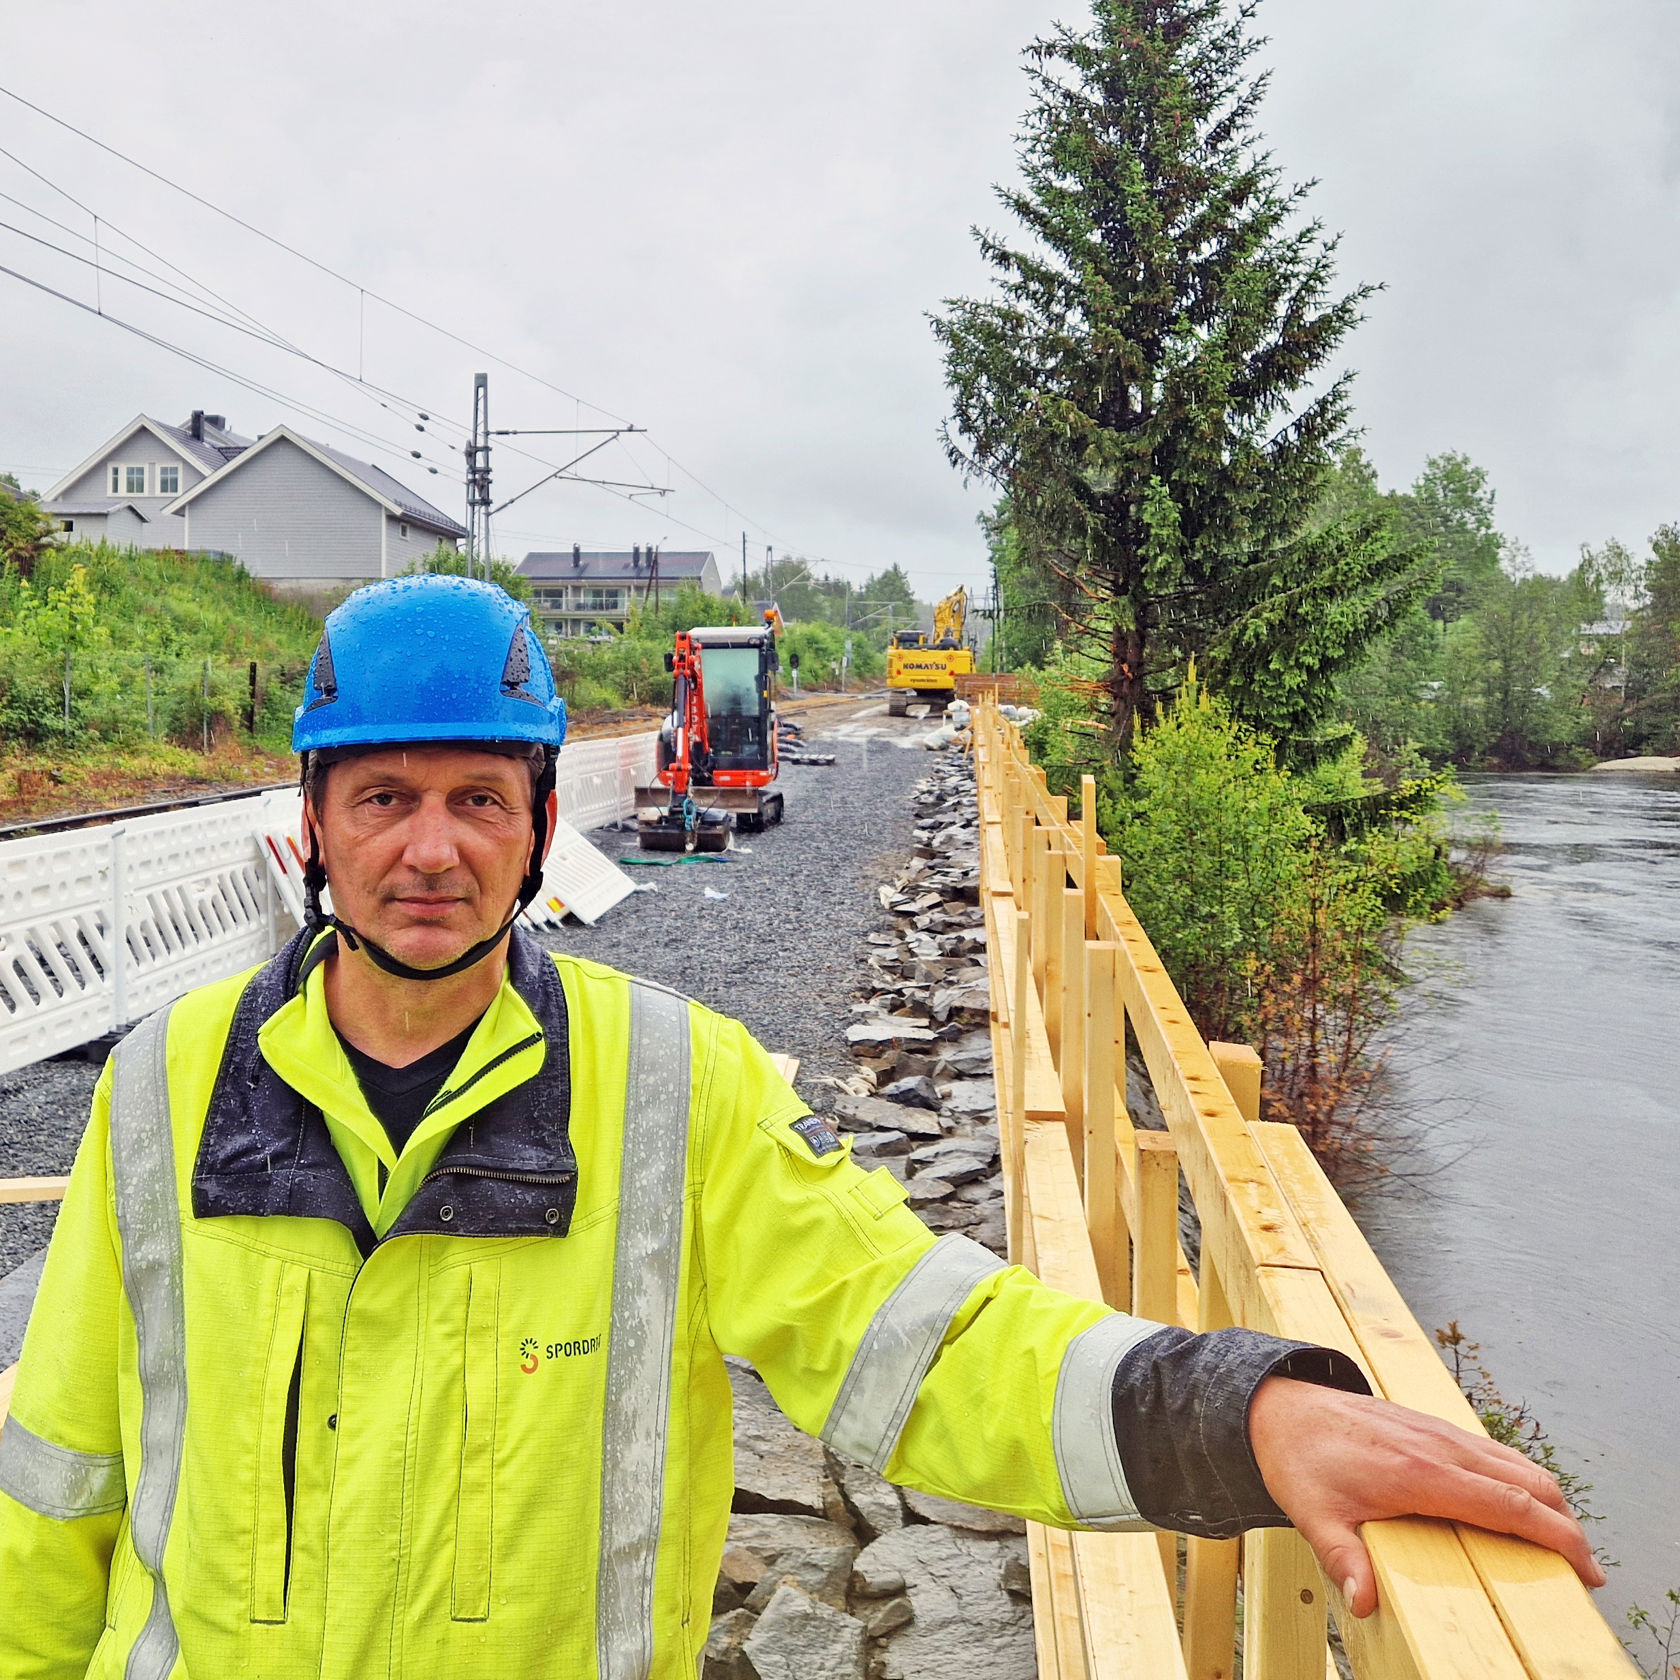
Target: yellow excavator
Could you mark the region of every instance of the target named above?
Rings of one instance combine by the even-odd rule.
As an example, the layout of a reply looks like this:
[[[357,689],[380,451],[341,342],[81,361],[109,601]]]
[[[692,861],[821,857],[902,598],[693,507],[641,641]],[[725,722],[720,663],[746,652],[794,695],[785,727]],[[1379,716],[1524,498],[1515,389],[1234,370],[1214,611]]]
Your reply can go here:
[[[927,702],[934,711],[942,710],[955,694],[955,677],[975,672],[974,650],[963,642],[967,608],[966,589],[960,587],[936,604],[932,634],[909,629],[894,634],[887,655],[887,681],[890,715],[905,716],[912,701]]]

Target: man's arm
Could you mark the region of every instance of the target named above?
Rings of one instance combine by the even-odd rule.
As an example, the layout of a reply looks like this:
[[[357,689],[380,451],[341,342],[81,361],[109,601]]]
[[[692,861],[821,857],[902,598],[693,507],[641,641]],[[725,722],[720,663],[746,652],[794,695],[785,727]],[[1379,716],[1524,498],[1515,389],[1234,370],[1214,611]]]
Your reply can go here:
[[[116,1373],[121,1284],[110,1211],[108,1128],[109,1066],[95,1094],[92,1120],[80,1146],[31,1316],[8,1421],[0,1433],[0,1680],[84,1675],[104,1625],[109,1568],[126,1498],[119,1425]]]
[[[1312,1547],[1328,1578],[1339,1585],[1355,1617],[1369,1616],[1378,1603],[1374,1569],[1357,1529],[1362,1522],[1413,1514],[1454,1520],[1527,1539],[1562,1554],[1589,1588],[1604,1586],[1606,1578],[1554,1478],[1519,1452],[1436,1419],[1378,1399],[1273,1376],[1258,1388],[1250,1408],[1249,1429],[1254,1455],[1269,1491]]]

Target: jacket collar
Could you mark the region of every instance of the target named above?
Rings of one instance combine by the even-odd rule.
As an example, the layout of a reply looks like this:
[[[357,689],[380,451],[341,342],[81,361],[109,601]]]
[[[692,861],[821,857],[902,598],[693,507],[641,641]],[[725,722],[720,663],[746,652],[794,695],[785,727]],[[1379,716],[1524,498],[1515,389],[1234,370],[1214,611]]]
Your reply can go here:
[[[350,1230],[365,1254],[383,1237],[431,1232],[462,1236],[566,1235],[575,1203],[578,1165],[569,1138],[570,1094],[567,1007],[556,965],[546,952],[516,928],[510,935],[507,981],[405,1152],[398,1158],[364,1100],[326,1017],[318,964],[298,982],[318,934],[301,933],[251,979],[236,1007],[193,1171],[193,1211],[199,1218],[280,1215],[333,1219]],[[378,1194],[375,1161],[392,1173],[383,1195]]]

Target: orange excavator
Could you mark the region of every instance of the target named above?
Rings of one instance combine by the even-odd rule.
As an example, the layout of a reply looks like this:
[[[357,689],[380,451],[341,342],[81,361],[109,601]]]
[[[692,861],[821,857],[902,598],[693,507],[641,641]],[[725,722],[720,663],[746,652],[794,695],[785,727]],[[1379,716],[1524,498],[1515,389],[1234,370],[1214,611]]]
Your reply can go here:
[[[639,841],[644,851],[725,851],[732,829],[756,833],[783,819],[783,795],[769,790],[779,771],[779,745],[772,691],[779,660],[775,639],[781,628],[780,615],[771,607],[759,625],[699,627],[677,633],[666,664],[674,679],[673,706],[658,735],[654,785],[636,790]]]

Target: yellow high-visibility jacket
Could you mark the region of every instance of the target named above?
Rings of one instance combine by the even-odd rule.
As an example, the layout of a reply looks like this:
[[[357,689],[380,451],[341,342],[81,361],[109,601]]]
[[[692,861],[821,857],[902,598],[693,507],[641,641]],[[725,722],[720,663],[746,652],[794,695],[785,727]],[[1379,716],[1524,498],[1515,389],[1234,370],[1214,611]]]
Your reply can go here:
[[[260,1677],[692,1680],[707,1628],[733,1488],[728,1352],[751,1360],[795,1423],[900,1482],[1058,1525],[1139,1526],[1116,1450],[1110,1396],[1119,1359],[1158,1327],[1051,1290],[962,1237],[930,1234],[887,1171],[862,1172],[741,1026],[674,994],[585,961],[551,956],[515,934],[506,983],[400,1157],[362,1097],[300,939],[259,972],[200,989],[134,1030],[102,1078],[44,1271],[0,1448],[0,1676]]]

